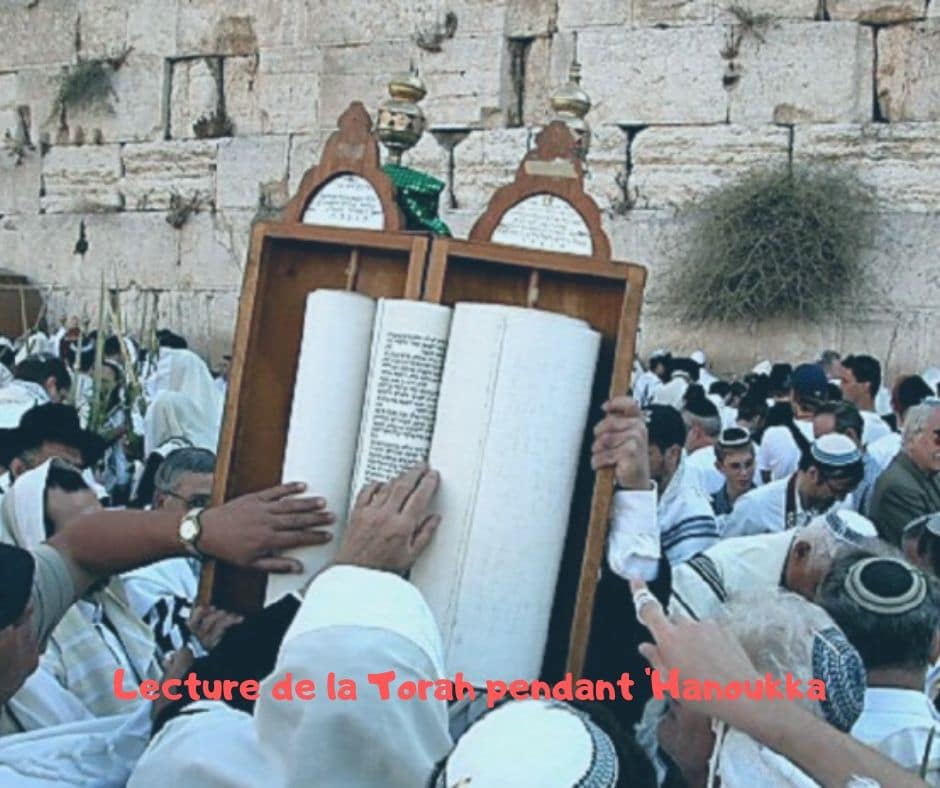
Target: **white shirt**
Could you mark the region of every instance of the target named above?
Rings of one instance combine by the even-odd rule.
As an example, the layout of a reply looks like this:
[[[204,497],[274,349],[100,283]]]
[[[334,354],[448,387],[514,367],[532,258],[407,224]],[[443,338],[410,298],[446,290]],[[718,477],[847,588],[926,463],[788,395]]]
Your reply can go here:
[[[723,519],[722,538],[746,536],[756,534],[778,532],[786,529],[786,499],[789,477],[763,485],[746,493],[737,500],[731,513]],[[805,526],[817,513],[803,508],[798,491],[795,491],[795,527]]]
[[[866,688],[863,711],[850,732],[854,738],[874,748],[909,771],[919,774],[923,762],[931,732],[935,731],[927,763],[926,781],[933,786],[940,786],[940,726],[934,716],[933,709],[925,694],[917,690],[893,688],[870,687]]]
[[[891,430],[887,423],[876,413],[871,411],[860,411],[864,424],[862,439],[862,443],[867,446],[876,441],[891,434]]]
[[[724,475],[716,468],[716,457],[714,445],[709,445],[698,449],[687,455],[686,462],[690,476],[696,476],[701,489],[708,495],[712,495],[720,489],[725,482]]]
[[[866,452],[883,470],[894,458],[900,451],[902,444],[902,437],[900,433],[890,432],[873,442],[869,442],[866,448]]]
[[[757,454],[757,466],[760,471],[769,471],[771,475],[771,481],[778,480],[789,476],[798,468],[801,453],[789,428],[781,425],[777,425],[768,428],[763,434]],[[811,421],[795,420],[796,426],[811,444],[814,439],[813,426]]]

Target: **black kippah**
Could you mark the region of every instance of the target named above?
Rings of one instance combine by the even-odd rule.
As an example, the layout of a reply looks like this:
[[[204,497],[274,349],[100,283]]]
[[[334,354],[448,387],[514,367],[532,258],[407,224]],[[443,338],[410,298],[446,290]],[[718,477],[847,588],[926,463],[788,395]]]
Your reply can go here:
[[[719,418],[719,413],[714,403],[705,395],[704,390],[700,385],[694,384],[689,386],[685,394],[685,399],[684,410],[695,416],[703,418]]]
[[[845,589],[850,598],[866,611],[886,615],[896,615],[908,612],[918,607],[927,596],[927,584],[924,575],[899,559],[874,557],[859,561],[850,568],[845,581]]]
[[[0,629],[6,628],[17,621],[23,613],[31,596],[35,566],[34,558],[30,552],[21,548],[5,544],[0,544],[0,575],[3,589],[0,593]]]

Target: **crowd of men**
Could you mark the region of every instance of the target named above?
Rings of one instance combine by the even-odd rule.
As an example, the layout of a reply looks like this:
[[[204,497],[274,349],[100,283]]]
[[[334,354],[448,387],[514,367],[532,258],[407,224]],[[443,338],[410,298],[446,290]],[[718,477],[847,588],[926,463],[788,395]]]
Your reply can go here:
[[[207,556],[272,573],[299,570],[285,551],[330,540],[334,517],[316,491],[289,484],[212,506],[211,492],[227,379],[227,362],[217,374],[174,333],[162,330],[145,350],[132,337],[84,335],[65,325],[57,334],[0,341],[0,651],[0,782],[5,785],[382,786],[392,787],[569,786],[940,785],[937,702],[940,673],[940,370],[897,376],[888,388],[878,359],[827,351],[806,364],[763,363],[747,374],[719,380],[700,351],[685,358],[658,351],[635,373],[632,394],[608,401],[593,433],[592,466],[614,469],[615,487],[605,565],[599,583],[586,675],[614,680],[625,671],[641,677],[647,665],[721,683],[785,676],[825,681],[825,697],[782,702],[649,697],[640,686],[632,702],[508,701],[491,710],[476,702],[382,700],[364,692],[355,702],[277,702],[270,691],[277,678],[337,673],[366,687],[369,674],[395,668],[399,680],[430,681],[447,676],[441,635],[421,594],[406,580],[411,565],[445,522],[432,514],[439,475],[423,465],[359,493],[335,561],[305,588],[246,618],[195,603],[201,563]],[[144,697],[141,685],[195,678],[205,694]],[[216,692],[223,681],[256,682],[252,697]]]

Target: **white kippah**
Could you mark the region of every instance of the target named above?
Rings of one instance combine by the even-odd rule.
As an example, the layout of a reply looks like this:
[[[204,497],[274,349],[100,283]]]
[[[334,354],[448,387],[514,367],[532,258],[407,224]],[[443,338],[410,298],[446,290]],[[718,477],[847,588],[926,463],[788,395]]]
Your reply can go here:
[[[613,742],[589,717],[573,707],[556,701],[525,700],[508,702],[482,717],[461,736],[448,757],[437,784],[446,788],[465,784],[474,788],[505,788],[509,786],[551,786],[559,788],[613,788],[618,780],[619,764]]]
[[[815,441],[811,448],[812,456],[821,463],[830,466],[839,467],[854,464],[862,460],[860,451],[854,442],[846,436],[835,433],[831,433],[822,436]]]

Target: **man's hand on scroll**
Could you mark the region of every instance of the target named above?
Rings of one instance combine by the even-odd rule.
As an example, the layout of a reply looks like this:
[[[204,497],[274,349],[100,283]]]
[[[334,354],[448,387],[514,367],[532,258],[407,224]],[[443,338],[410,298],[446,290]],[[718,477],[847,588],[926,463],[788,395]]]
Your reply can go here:
[[[304,492],[307,487],[301,483],[290,483],[236,498],[220,506],[206,509],[201,518],[203,531],[198,544],[200,550],[209,555],[231,563],[271,573],[301,572],[303,568],[299,561],[279,555],[285,551],[298,547],[323,545],[332,539],[332,533],[322,530],[335,522],[335,516],[326,509],[326,502],[320,497],[293,497]]]
[[[618,485],[626,489],[637,490],[650,490],[650,478],[647,429],[640,406],[631,398],[624,396],[614,398],[602,405],[606,415],[594,428],[595,439],[592,446],[592,467],[595,471],[613,466]]]
[[[351,512],[343,544],[335,560],[335,564],[347,564],[404,574],[411,568],[417,558],[429,543],[441,519],[439,515],[429,514],[428,509],[439,483],[439,475],[425,464],[419,464],[386,484],[370,483],[362,489]]]

